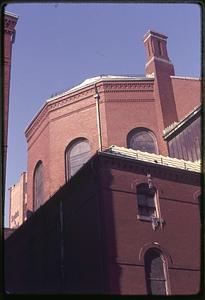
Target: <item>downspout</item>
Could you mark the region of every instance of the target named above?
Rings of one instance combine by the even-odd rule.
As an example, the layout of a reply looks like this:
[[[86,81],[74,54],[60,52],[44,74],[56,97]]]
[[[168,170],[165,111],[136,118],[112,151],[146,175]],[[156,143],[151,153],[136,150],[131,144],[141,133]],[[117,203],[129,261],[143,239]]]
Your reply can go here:
[[[101,128],[100,115],[100,111],[99,102],[100,98],[99,93],[98,94],[96,83],[95,86],[95,91],[96,95],[95,93],[94,97],[96,100],[96,110],[97,124],[98,136],[98,140],[99,150],[102,151],[102,139]]]

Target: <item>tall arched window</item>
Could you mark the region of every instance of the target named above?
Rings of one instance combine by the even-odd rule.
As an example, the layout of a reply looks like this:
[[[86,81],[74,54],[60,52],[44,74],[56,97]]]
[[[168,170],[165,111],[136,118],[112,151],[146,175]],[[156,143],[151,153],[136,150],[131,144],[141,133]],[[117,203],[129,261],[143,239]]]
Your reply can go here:
[[[155,153],[158,154],[158,148],[156,138],[154,134],[149,130],[145,128],[135,128],[128,133],[127,138],[127,144],[128,148],[135,149],[133,150],[138,150],[151,153]]]
[[[150,248],[145,254],[144,260],[145,264],[145,271],[147,290],[148,295],[167,295],[168,293],[167,278],[166,269],[166,263],[165,258],[164,258],[162,253],[156,248]]]
[[[67,180],[77,172],[89,159],[91,155],[90,146],[89,142],[87,139],[83,138],[79,138],[70,143],[66,149],[65,153],[66,171],[66,180]]]
[[[39,161],[36,166],[35,168],[33,182],[33,194],[34,206],[34,210],[38,209],[43,203],[44,194],[43,187],[44,189],[43,182],[43,166],[42,161]]]

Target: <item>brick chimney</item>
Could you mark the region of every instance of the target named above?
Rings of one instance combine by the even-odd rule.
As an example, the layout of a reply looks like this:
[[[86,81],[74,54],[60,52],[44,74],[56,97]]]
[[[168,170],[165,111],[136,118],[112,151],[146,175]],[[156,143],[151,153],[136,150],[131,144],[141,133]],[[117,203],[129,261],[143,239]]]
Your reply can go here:
[[[147,54],[147,62],[145,67],[146,75],[149,76],[154,76],[154,89],[156,105],[156,109],[161,116],[159,116],[159,125],[161,130],[162,130],[175,121],[178,121],[177,113],[176,108],[173,90],[171,78],[170,76],[175,75],[174,67],[170,60],[168,56],[167,47],[167,36],[161,34],[154,31],[149,30],[144,37],[144,42]]]

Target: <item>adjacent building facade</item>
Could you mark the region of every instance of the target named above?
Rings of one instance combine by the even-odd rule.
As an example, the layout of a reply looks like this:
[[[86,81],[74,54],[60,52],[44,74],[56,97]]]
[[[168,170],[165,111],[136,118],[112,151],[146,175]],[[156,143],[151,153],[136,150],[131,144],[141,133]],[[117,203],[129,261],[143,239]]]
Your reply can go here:
[[[9,104],[10,77],[11,75],[11,66],[12,50],[12,46],[15,40],[15,33],[16,35],[15,27],[17,23],[19,17],[14,14],[9,12],[5,12],[4,17],[4,43],[3,64],[4,75],[3,94],[4,99],[3,112],[3,116],[4,120],[3,123],[4,127],[3,134],[3,164],[4,162],[3,169],[3,177],[5,181],[6,168],[7,154],[8,127]]]
[[[19,227],[26,219],[26,215],[25,215],[27,203],[27,176],[26,172],[23,172],[20,177],[20,178],[19,182],[14,185],[9,189],[10,195],[10,207],[9,222],[10,220],[9,228],[14,229]]]

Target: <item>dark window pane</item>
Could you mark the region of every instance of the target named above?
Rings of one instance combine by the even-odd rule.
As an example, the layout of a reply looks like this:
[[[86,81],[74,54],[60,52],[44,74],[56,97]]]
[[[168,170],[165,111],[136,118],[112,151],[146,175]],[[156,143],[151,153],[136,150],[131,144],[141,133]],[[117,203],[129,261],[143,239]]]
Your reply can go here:
[[[145,269],[147,288],[148,294],[155,295],[166,295],[166,283],[164,271],[164,263],[160,252],[156,249],[150,249],[146,252],[145,257]]]
[[[68,178],[74,175],[89,159],[91,155],[89,142],[87,140],[83,139],[79,140],[77,140],[71,147],[66,150],[66,170],[67,178]]]
[[[156,216],[156,210],[154,198],[155,196],[155,190],[153,189],[149,189],[148,184],[141,184],[137,186],[137,200],[138,210],[138,214],[142,216],[148,216],[146,217]]]
[[[151,153],[158,153],[157,145],[156,140],[153,134],[147,130],[143,130],[137,129],[128,134],[128,148],[131,148],[135,150],[138,150]]]
[[[43,165],[41,162],[37,164],[34,174],[34,204],[35,210],[40,207],[43,203]]]
[[[151,280],[150,284],[151,288],[151,294],[154,295],[166,295],[166,293],[165,282],[163,281],[155,280]]]

